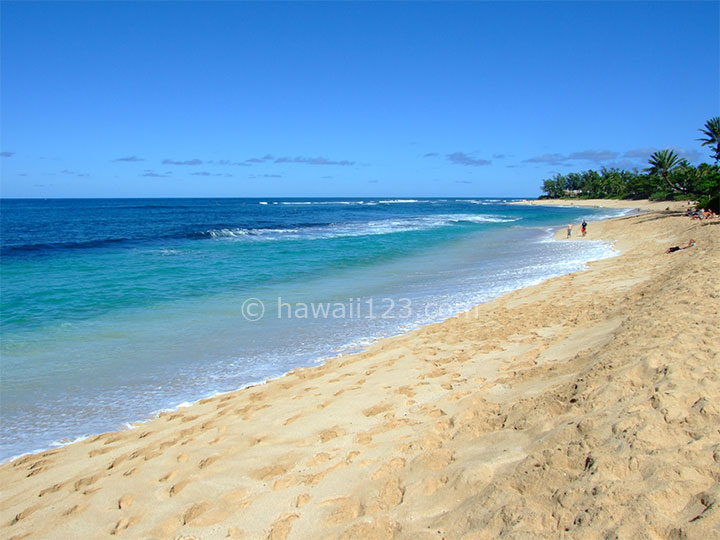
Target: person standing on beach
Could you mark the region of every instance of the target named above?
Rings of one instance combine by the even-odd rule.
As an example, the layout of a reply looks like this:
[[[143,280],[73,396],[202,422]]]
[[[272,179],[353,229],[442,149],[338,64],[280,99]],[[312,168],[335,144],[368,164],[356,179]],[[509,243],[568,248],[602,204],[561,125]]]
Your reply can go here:
[[[583,221],[581,225],[581,231],[583,238],[586,234],[587,230],[587,223],[585,219],[583,219]]]
[[[572,229],[573,225],[571,221],[568,225],[567,230],[567,238],[569,238],[571,237]]]

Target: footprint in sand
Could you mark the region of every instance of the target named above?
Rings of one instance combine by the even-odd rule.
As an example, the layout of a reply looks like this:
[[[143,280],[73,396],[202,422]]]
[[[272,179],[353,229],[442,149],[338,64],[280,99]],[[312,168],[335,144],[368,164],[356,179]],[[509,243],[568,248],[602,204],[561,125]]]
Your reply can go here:
[[[330,461],[333,457],[332,455],[326,452],[323,452],[316,454],[309,460],[308,459],[307,465],[310,467]]]
[[[285,540],[289,535],[293,523],[299,516],[299,514],[294,513],[288,514],[278,519],[272,524],[270,533],[268,536],[268,540]]]
[[[123,475],[124,476],[128,477],[133,476],[139,472],[139,467],[135,467],[126,471]]]
[[[87,508],[87,505],[83,504],[76,504],[62,513],[63,516],[68,516],[75,515],[81,512]]]
[[[299,419],[302,415],[301,414],[297,414],[288,418],[284,421],[283,425],[288,425],[294,422]]]
[[[36,511],[43,507],[38,504],[29,507],[17,514],[10,524],[13,525],[18,522],[26,518]]]
[[[110,532],[111,535],[118,535],[123,531],[127,529],[138,522],[140,518],[137,516],[126,518],[122,518],[116,523],[114,527]]]
[[[177,470],[174,470],[169,472],[163,476],[157,481],[162,482],[168,482],[174,480],[177,476],[179,474]]]
[[[42,490],[38,493],[38,497],[42,497],[47,494],[52,493],[54,493],[60,490],[68,484],[68,482],[62,482],[64,483],[53,484],[55,485],[49,487]]]
[[[367,445],[371,443],[372,441],[372,435],[368,433],[358,433],[354,438],[354,442],[359,443],[357,444]]]
[[[80,491],[84,488],[93,484],[102,478],[102,475],[98,474],[80,479],[75,482],[73,486],[75,491]]]
[[[189,482],[186,480],[182,480],[173,485],[169,490],[169,496],[172,497],[177,495],[186,487]]]
[[[324,430],[319,434],[319,438],[321,443],[325,443],[331,440],[341,436],[345,435],[346,431],[338,426],[328,429]]]
[[[199,527],[208,527],[224,521],[230,514],[226,506],[222,501],[218,501],[216,505],[206,501],[203,502],[194,504],[185,510],[181,518],[183,524]]]
[[[182,516],[182,522],[184,526],[191,523],[198,518],[205,512],[210,508],[210,504],[206,502],[193,504],[185,511]]]
[[[361,504],[356,500],[349,497],[340,497],[321,501],[320,506],[333,506],[325,517],[325,522],[330,525],[338,525],[350,522],[356,519],[363,514],[363,509]]]
[[[392,404],[386,403],[379,403],[375,405],[362,411],[366,417],[374,416],[381,413],[392,409]]]
[[[108,465],[107,470],[110,470],[115,468],[120,464],[126,460],[128,458],[129,454],[124,454],[120,456],[119,456],[115,459]]]
[[[93,450],[87,453],[90,458],[107,453],[115,449],[111,447],[107,447],[109,448],[101,448]]]
[[[203,469],[208,467],[220,459],[220,456],[215,455],[204,459],[200,462],[198,468]]]

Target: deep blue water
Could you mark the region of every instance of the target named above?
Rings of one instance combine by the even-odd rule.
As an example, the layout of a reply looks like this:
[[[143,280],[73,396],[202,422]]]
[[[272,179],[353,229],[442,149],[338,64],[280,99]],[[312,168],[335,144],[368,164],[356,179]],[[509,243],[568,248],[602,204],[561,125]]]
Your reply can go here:
[[[174,199],[4,200],[0,201],[1,401],[2,459],[144,419],[153,412],[260,381],[363,345],[375,338],[441,319],[509,290],[581,268],[587,260],[609,256],[606,244],[549,242],[549,228],[574,220],[609,215],[605,210],[511,206],[499,199],[438,199],[401,200],[365,199]],[[296,306],[308,302],[348,306],[344,316],[299,317]],[[245,319],[249,299],[262,301],[265,316],[253,323]],[[293,306],[288,317],[278,313],[278,302]]]

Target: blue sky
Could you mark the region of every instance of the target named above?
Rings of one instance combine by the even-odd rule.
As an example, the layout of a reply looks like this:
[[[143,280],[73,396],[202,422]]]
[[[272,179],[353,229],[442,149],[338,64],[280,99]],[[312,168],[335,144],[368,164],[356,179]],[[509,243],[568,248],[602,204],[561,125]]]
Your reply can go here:
[[[605,166],[644,167],[652,150],[672,146],[692,162],[709,161],[707,149],[699,146],[697,129],[720,111],[719,2],[532,2],[397,3],[95,2],[55,3],[2,2],[1,62],[2,197],[352,196],[537,196],[541,180],[555,173]]]

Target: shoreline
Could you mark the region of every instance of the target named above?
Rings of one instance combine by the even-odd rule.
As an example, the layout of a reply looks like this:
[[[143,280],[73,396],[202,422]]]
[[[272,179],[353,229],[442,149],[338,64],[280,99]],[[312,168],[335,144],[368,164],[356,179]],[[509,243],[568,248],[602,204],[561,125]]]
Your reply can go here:
[[[681,217],[656,212],[590,223],[588,237],[569,240],[615,240],[621,255],[589,263],[589,269],[557,277],[506,294],[454,317],[375,342],[362,352],[337,356],[318,366],[297,369],[267,382],[208,398],[122,431],[106,433],[38,454],[27,454],[0,467],[6,489],[1,513],[6,536],[59,534],[93,536],[110,533],[152,538],[191,533],[203,538],[409,537],[430,538],[427,526],[458,538],[469,533],[464,505],[483,492],[487,497],[476,517],[482,531],[546,534],[562,522],[574,526],[569,511],[589,502],[555,501],[556,526],[539,517],[553,502],[546,485],[567,485],[551,473],[563,470],[574,472],[573,456],[548,461],[539,445],[567,432],[553,417],[575,418],[582,462],[605,463],[610,454],[600,442],[609,424],[575,410],[556,393],[581,372],[585,382],[625,324],[632,332],[643,309],[618,311],[616,296],[635,306],[664,298],[639,293],[656,286],[653,279],[683,269],[677,265],[702,253],[709,264],[692,268],[717,278],[717,232]],[[665,256],[663,246],[686,241],[688,233],[699,239],[697,249]],[[717,334],[712,312],[696,338],[682,341],[684,347]],[[506,492],[530,473],[550,476],[523,486],[521,501]],[[627,534],[638,526],[626,511],[616,525]],[[510,504],[525,530],[502,519]],[[686,533],[700,530],[712,521],[700,519],[686,526]],[[506,498],[500,509],[487,489]],[[716,407],[706,404],[707,417],[715,418]],[[539,473],[529,461],[546,461]],[[681,511],[694,499],[684,496]],[[697,425],[697,442],[706,437]],[[663,445],[653,438],[643,444]],[[708,482],[697,477],[697,487]],[[642,387],[642,377],[632,384]],[[528,462],[527,474],[519,470]]]
[[[662,201],[607,199],[579,199],[569,198],[567,199],[539,199],[516,201],[505,203],[511,205],[544,206],[579,207],[619,209],[636,209],[644,211],[654,210],[657,211],[663,211],[667,209],[671,211],[685,211],[688,207],[688,201]]]
[[[341,356],[361,353],[379,341],[402,336],[425,326],[441,323],[474,309],[478,305],[493,301],[514,291],[537,285],[555,277],[586,269],[589,263],[618,255],[615,253],[607,253],[600,255],[595,254],[590,258],[582,262],[583,268],[562,274],[550,273],[538,278],[528,278],[518,286],[514,285],[503,292],[453,312],[446,311],[442,318],[420,322],[415,321],[411,325],[397,328],[395,333],[368,336],[364,336],[358,340],[335,346],[332,350],[310,360],[292,367],[288,367],[286,371],[275,374],[263,379],[249,381],[238,387],[226,390],[208,392],[196,398],[189,398],[176,404],[164,404],[138,419],[123,421],[115,426],[110,426],[105,429],[79,435],[61,437],[50,442],[45,446],[0,459],[0,466],[11,463],[18,459],[66,447],[106,433],[118,433],[140,428],[163,414],[174,413],[208,399],[212,399],[258,386],[280,379],[297,370],[320,366]],[[535,229],[546,231],[547,238],[538,241],[542,243],[561,239],[556,232],[550,232],[556,228],[542,226]],[[602,241],[607,247],[609,252],[614,252],[610,243]],[[605,216],[599,220],[613,219]],[[585,253],[582,258],[589,257]]]

